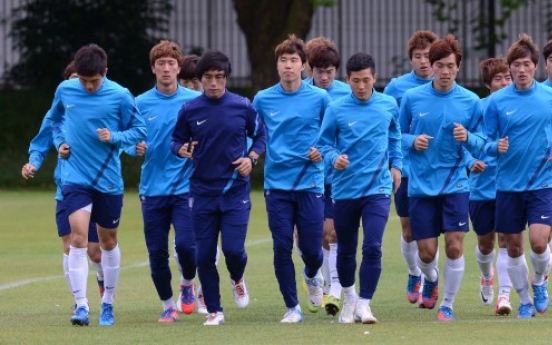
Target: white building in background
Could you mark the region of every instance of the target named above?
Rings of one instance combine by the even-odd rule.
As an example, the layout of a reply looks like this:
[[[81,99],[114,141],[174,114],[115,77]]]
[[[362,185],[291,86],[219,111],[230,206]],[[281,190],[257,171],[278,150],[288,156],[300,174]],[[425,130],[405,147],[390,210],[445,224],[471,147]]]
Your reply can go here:
[[[351,55],[357,52],[366,52],[374,57],[379,78],[379,86],[383,86],[393,76],[404,73],[410,69],[406,51],[407,40],[413,32],[420,29],[432,30],[442,37],[449,31],[448,23],[440,23],[434,19],[432,6],[425,0],[337,0],[338,5],[330,8],[318,8],[315,13],[311,30],[305,39],[323,35],[334,40],[338,46],[344,61]],[[161,36],[178,42],[186,51],[196,48],[204,49],[215,48],[224,51],[231,59],[233,66],[233,75],[230,83],[237,84],[247,83],[250,71],[245,42],[245,38],[237,24],[232,0],[172,0],[173,10],[169,23],[169,32]],[[479,86],[479,61],[487,56],[487,51],[474,51],[475,44],[469,17],[480,7],[480,1],[462,1],[448,0],[449,3],[456,2],[459,9],[452,15],[458,18],[458,29],[456,35],[463,47],[465,56],[462,62],[459,76],[464,84],[471,86]],[[550,6],[547,0],[532,0],[529,5],[513,13],[504,30],[508,37],[507,41],[495,47],[497,54],[505,55],[508,47],[521,33],[528,33],[541,48],[548,39],[546,29],[545,6]],[[0,27],[0,76],[19,60],[19,53],[12,50],[12,42],[9,37],[11,9],[19,6],[24,0],[1,0],[0,5],[0,18],[4,19],[5,24]],[[547,75],[541,65],[538,71],[537,78],[544,79]],[[340,70],[340,77],[344,75],[344,69]]]

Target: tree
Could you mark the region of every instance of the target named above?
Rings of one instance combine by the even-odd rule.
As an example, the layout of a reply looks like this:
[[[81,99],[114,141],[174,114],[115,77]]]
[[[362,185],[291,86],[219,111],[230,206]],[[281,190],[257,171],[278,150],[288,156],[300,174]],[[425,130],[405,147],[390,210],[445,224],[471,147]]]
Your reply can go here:
[[[81,46],[91,43],[96,43],[106,50],[108,57],[108,77],[128,87],[135,93],[142,92],[152,85],[151,71],[147,57],[150,49],[159,40],[153,33],[159,34],[166,33],[168,20],[172,7],[169,0],[30,0],[22,2],[21,6],[13,10],[11,18],[13,22],[10,36],[14,41],[14,49],[18,50],[21,56],[20,61],[9,70],[7,77],[11,84],[24,87],[54,87],[60,82],[62,70]]]
[[[336,2],[329,0],[258,0],[254,1],[246,0],[233,0],[237,16],[237,21],[246,38],[246,42],[251,70],[251,77],[253,93],[278,81],[274,51],[275,47],[292,33],[301,38],[305,38],[310,30],[315,9],[318,6],[332,6]]]
[[[502,29],[513,12],[535,0],[477,0],[477,11],[474,11],[469,20],[473,25],[472,30],[475,35],[476,43],[475,50],[487,50],[487,54],[490,58],[496,55],[495,46],[508,38]],[[449,24],[449,32],[454,34],[458,31],[460,24],[460,15],[458,14],[459,6],[467,6],[467,3],[474,0],[459,1],[437,0],[425,0],[434,7],[433,15],[439,22],[445,22]],[[548,16],[549,21],[546,23],[552,26],[552,19]],[[500,15],[497,18],[497,8]]]

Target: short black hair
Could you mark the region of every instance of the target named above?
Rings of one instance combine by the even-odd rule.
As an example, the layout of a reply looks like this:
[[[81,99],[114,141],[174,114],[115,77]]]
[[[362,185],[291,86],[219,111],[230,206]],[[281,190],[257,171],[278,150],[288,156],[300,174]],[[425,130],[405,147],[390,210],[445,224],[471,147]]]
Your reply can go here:
[[[372,56],[368,54],[362,53],[356,53],[350,57],[347,62],[346,67],[346,74],[350,76],[352,72],[357,72],[366,69],[371,69],[373,75],[376,73],[375,68],[375,63]]]
[[[197,61],[196,68],[196,75],[198,79],[201,79],[206,72],[215,70],[218,71],[224,71],[226,79],[231,75],[231,64],[229,58],[225,54],[220,51],[216,50],[209,50]]]
[[[98,74],[105,75],[107,67],[107,55],[105,51],[99,46],[95,44],[90,44],[80,48],[76,53],[74,58],[75,64],[75,69],[77,74],[81,76],[88,76],[86,77],[94,76]]]

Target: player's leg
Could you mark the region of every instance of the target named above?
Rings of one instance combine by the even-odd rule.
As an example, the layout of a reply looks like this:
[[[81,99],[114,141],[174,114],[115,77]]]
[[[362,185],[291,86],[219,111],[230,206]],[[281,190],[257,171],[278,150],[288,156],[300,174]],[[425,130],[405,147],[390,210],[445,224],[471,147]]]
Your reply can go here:
[[[89,224],[88,239],[88,256],[90,263],[94,269],[96,273],[96,279],[98,286],[100,297],[102,297],[105,291],[104,284],[104,278],[103,269],[101,263],[101,251],[99,243],[99,239],[96,224],[92,222]]]

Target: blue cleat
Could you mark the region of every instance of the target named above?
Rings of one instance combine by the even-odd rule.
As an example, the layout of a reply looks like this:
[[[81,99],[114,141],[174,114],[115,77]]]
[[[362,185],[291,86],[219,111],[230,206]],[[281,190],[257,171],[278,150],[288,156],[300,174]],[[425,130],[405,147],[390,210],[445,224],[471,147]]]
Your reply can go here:
[[[76,308],[70,320],[70,321],[72,325],[81,326],[88,326],[89,324],[89,316],[88,318],[89,313],[88,309],[84,306],[79,306],[81,307]]]
[[[438,299],[438,279],[434,282],[430,282],[425,279],[421,294],[421,299],[420,308],[433,309],[435,306]]]
[[[534,305],[529,303],[530,304],[520,304],[518,309],[518,313],[517,317],[520,318],[525,319],[529,319],[535,316],[536,314],[535,308]]]
[[[417,302],[420,294],[421,284],[422,281],[421,276],[414,276],[409,274],[408,276],[408,280],[406,294],[408,301],[413,304]]]
[[[454,317],[453,312],[451,308],[446,306],[441,306],[438,311],[437,320],[443,322],[449,322],[454,321]]]
[[[533,290],[534,296],[534,306],[537,312],[542,314],[543,313],[548,309],[549,303],[549,298],[547,290],[547,284],[548,280],[546,279],[543,284],[539,285],[535,285],[533,284],[531,285]]]
[[[99,325],[102,326],[113,326],[115,321],[113,313],[113,308],[112,304],[104,303],[103,304],[102,302],[100,310],[101,309],[99,320]]]

